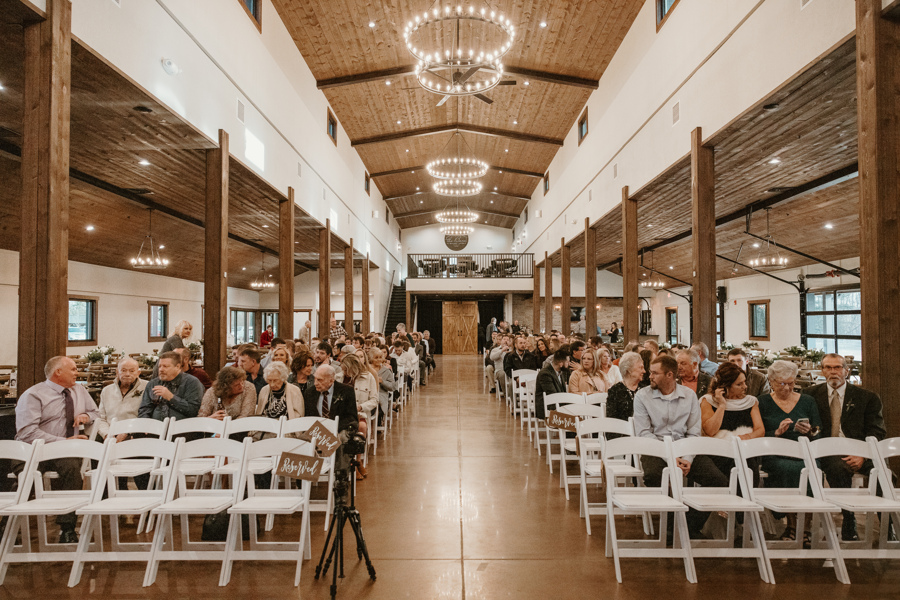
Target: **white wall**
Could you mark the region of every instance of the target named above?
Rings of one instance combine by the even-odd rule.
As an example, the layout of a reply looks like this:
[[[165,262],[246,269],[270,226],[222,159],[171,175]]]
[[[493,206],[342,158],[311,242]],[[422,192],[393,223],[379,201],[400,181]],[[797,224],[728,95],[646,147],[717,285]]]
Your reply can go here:
[[[436,253],[452,255],[461,253],[465,254],[480,253],[510,253],[512,238],[512,232],[508,229],[477,224],[473,224],[473,233],[469,235],[468,245],[461,251],[457,252],[449,249],[444,242],[444,234],[440,233],[440,225],[434,224],[410,228],[402,230],[402,244],[404,257],[409,254],[428,253]]]
[[[193,342],[201,339],[202,323],[203,283],[141,272],[105,267],[70,261],[68,265],[68,289],[70,294],[80,294],[98,298],[98,345],[110,345],[126,353],[147,352],[161,348],[163,342],[148,342],[148,300],[169,302],[169,332],[179,320],[186,319],[194,325]],[[0,318],[0,338],[5,342],[0,347],[0,364],[16,364],[18,333],[18,253],[0,249]],[[259,293],[250,290],[227,288],[228,308],[246,308],[255,310],[259,308]],[[69,347],[66,354],[84,354],[91,347]]]

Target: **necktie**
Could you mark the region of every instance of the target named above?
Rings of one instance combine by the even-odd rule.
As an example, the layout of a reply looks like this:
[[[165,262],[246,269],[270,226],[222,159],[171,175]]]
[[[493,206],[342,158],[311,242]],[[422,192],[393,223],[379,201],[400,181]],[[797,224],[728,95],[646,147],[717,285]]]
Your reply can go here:
[[[321,416],[326,419],[330,418],[330,408],[328,398],[328,392],[324,392],[322,395],[322,401]]]
[[[65,405],[66,434],[66,438],[74,436],[74,401],[70,389],[64,388],[63,394]]]
[[[830,402],[831,426],[831,433],[832,437],[840,437],[841,419],[842,406],[837,389],[832,389],[832,392]]]

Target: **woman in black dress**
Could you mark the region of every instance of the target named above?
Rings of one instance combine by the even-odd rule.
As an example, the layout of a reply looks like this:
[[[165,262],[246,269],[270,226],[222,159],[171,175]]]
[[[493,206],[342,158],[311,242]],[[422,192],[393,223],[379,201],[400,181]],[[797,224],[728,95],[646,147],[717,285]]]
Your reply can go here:
[[[644,362],[640,355],[634,352],[628,352],[621,357],[618,367],[623,380],[613,385],[608,391],[606,410],[606,417],[627,420],[633,416],[633,405],[635,392],[642,387],[642,380],[644,376]]]

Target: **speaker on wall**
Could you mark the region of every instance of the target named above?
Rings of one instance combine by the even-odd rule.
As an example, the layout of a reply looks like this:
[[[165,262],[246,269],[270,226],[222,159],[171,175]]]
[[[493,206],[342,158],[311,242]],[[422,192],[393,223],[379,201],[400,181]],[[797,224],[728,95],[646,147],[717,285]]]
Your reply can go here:
[[[727,303],[728,300],[727,295],[727,290],[725,286],[718,286],[716,294],[717,296],[717,302],[722,303]]]

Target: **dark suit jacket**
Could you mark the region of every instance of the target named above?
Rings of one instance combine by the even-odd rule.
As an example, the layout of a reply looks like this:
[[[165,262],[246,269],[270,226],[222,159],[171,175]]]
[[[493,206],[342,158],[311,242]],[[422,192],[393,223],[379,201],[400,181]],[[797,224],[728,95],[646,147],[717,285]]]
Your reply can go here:
[[[702,371],[699,371],[697,378],[697,385],[696,394],[698,399],[702,399],[703,396],[707,394],[713,378]],[[680,377],[676,378],[677,383],[683,385]]]
[[[512,377],[512,370],[539,370],[541,367],[541,362],[536,355],[526,350],[521,359],[515,351],[508,353],[504,360],[504,370],[508,377]]]
[[[544,396],[548,394],[558,393],[562,393],[566,391],[565,383],[560,381],[559,377],[553,367],[551,363],[543,367],[536,378],[535,389],[535,416],[539,419],[546,419],[546,412],[544,402]]]
[[[878,395],[874,393],[847,382],[841,418],[841,427],[846,437],[862,440],[869,436],[874,436],[879,440],[885,439],[886,431],[883,416],[883,407],[882,402]],[[826,382],[806,389],[802,392],[815,398],[821,420],[823,437],[830,437],[834,436],[831,430],[831,414],[829,402],[830,391]]]
[[[767,377],[763,374],[750,369],[749,373],[745,373],[747,386],[747,394],[758,398],[771,392]]]
[[[334,397],[330,399],[330,415],[332,419],[336,414],[339,418],[338,425],[338,431],[349,431],[353,433],[357,430],[359,421],[354,387],[340,383],[334,382]],[[303,394],[306,416],[322,416],[317,408],[320,393],[314,386],[310,386]]]

